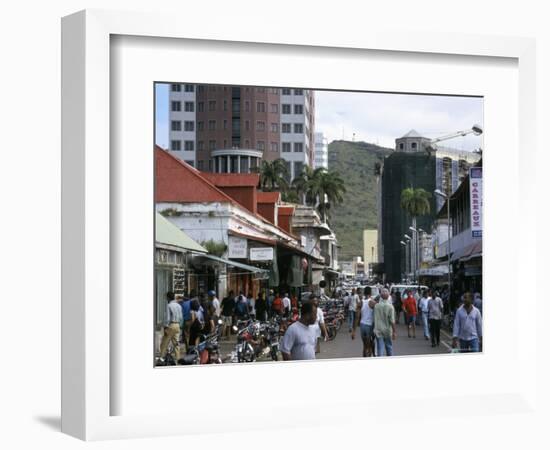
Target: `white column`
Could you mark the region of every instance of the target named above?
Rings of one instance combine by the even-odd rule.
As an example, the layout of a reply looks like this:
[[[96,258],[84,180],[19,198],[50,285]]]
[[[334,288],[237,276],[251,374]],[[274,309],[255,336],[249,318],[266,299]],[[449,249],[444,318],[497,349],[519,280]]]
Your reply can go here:
[[[230,156],[228,155],[226,156],[227,162],[226,173],[230,173],[230,165],[231,161],[230,160]]]
[[[237,155],[237,173],[241,173],[241,156],[239,155]]]
[[[248,156],[248,171],[250,174],[251,170],[251,158],[252,157]]]

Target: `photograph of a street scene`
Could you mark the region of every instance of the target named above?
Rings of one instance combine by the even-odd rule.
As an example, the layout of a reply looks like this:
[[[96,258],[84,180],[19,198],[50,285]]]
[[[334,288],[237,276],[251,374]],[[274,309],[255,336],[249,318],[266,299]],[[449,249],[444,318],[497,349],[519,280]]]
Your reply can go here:
[[[299,87],[263,87],[172,82],[155,84],[155,197],[154,336],[155,348],[154,363],[157,367],[349,358],[477,353],[482,351],[483,323],[482,257],[483,191],[482,187],[483,97],[316,90]]]

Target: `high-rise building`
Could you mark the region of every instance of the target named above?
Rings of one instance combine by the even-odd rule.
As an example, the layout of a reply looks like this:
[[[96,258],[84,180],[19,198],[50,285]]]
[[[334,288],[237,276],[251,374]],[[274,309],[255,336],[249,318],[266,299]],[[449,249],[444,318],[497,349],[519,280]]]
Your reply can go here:
[[[324,136],[322,132],[315,132],[315,143],[314,160],[313,169],[322,168],[328,169],[328,140]]]
[[[380,247],[386,275],[388,281],[399,281],[404,271],[405,254],[406,250],[400,243],[403,239],[405,233],[410,233],[411,219],[400,206],[401,191],[409,187],[425,189],[431,196],[429,214],[417,218],[417,225],[418,229],[430,230],[436,214],[442,206],[443,202],[440,197],[433,194],[437,188],[449,195],[453,193],[467,174],[469,168],[480,159],[480,154],[472,152],[464,151],[438,145],[435,152],[427,152],[430,140],[412,130],[401,138],[396,139],[396,151],[384,159],[381,175],[380,213],[379,218]]]
[[[290,178],[294,178],[305,165],[312,165],[314,146],[314,91],[302,89],[238,86],[172,84],[169,90],[170,150],[174,156],[193,164],[197,169],[209,172],[232,173],[249,172],[259,165],[262,159],[271,160],[283,158],[287,163]]]

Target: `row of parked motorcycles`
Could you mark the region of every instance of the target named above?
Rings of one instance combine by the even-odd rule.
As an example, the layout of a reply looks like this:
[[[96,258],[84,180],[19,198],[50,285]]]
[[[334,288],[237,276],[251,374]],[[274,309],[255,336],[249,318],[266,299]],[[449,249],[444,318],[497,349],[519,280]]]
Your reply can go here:
[[[279,315],[275,315],[266,321],[261,321],[251,317],[239,320],[233,325],[232,329],[238,339],[235,346],[228,358],[222,359],[218,342],[221,332],[222,320],[218,321],[216,328],[211,334],[201,336],[200,341],[196,346],[191,346],[186,354],[176,361],[178,365],[212,364],[220,364],[224,362],[240,363],[247,362],[253,362],[259,359],[269,358],[274,361],[279,361],[279,343],[287,328],[295,321],[300,319],[296,311],[288,317]],[[333,340],[337,334],[345,320],[344,305],[342,301],[334,299],[325,299],[319,305],[323,311],[328,340]],[[162,362],[157,361],[157,365],[177,365],[170,348]]]

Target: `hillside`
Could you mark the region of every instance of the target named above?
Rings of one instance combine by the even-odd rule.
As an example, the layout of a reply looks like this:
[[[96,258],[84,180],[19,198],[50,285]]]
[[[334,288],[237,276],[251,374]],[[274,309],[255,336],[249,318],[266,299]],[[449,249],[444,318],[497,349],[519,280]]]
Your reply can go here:
[[[328,148],[329,170],[338,171],[346,183],[347,192],[344,196],[344,203],[333,209],[330,214],[331,218],[330,223],[336,234],[341,247],[339,256],[339,260],[349,260],[354,256],[363,256],[363,246],[362,233],[365,228],[377,228],[376,189],[375,163],[381,163],[384,157],[393,150],[364,142],[352,142],[339,140],[331,142]]]

